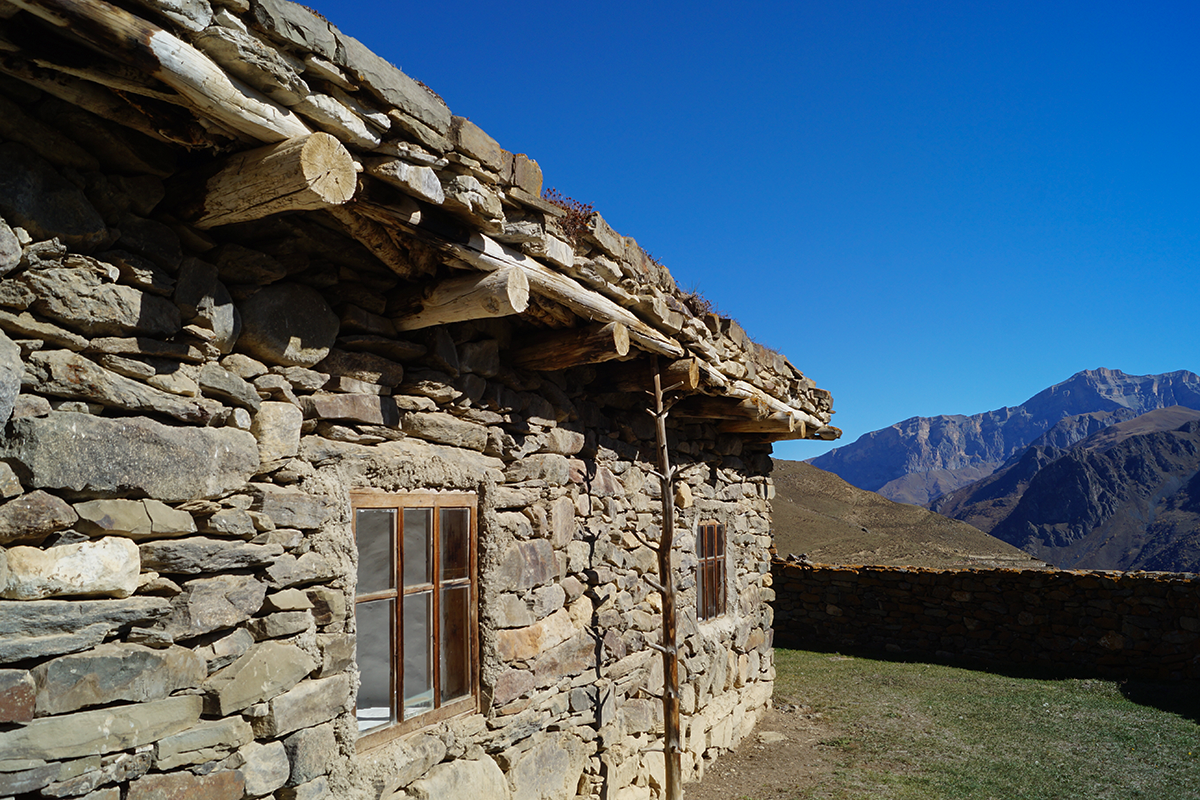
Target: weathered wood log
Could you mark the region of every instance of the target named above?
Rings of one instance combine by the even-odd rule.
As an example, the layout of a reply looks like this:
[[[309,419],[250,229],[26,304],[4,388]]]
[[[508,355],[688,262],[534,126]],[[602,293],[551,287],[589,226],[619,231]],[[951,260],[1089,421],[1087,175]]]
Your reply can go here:
[[[786,434],[800,433],[796,438],[805,438],[805,423],[797,419],[794,415],[784,412],[776,412],[761,420],[733,420],[724,422],[718,425],[718,430],[725,433]]]
[[[350,200],[356,188],[356,174],[352,156],[332,135],[320,132],[239,153],[229,158],[203,182],[192,186],[176,186],[175,191],[185,199],[176,209],[177,216],[201,229],[205,229],[259,219],[281,213],[316,210],[338,206]]]
[[[489,273],[473,274],[445,281],[429,288],[415,301],[413,311],[392,317],[398,331],[416,330],[437,325],[476,319],[502,317],[523,312],[528,307],[530,287],[524,271],[513,267]]]
[[[574,366],[604,362],[627,355],[630,347],[628,331],[623,324],[614,322],[606,325],[594,325],[586,328],[552,332],[525,340],[516,346],[510,353],[509,359],[517,367],[531,370],[550,371],[564,369]]]
[[[644,351],[674,358],[681,358],[686,353],[678,342],[647,324],[631,312],[598,293],[584,287],[574,280],[550,269],[540,263],[481,234],[474,234],[467,245],[447,244],[446,248],[455,255],[478,269],[489,270],[508,265],[519,267],[527,274],[532,292],[565,306],[582,319],[601,322],[620,322],[627,327],[631,342]]]
[[[700,372],[697,360],[693,358],[684,358],[669,363],[658,373],[661,377],[663,391],[674,393],[688,393],[696,391],[700,385]],[[654,389],[651,377],[639,371],[622,371],[613,377],[616,390],[628,392],[652,392]]]
[[[810,413],[792,407],[772,396],[744,381],[734,381],[725,387],[726,396],[742,399],[750,399],[763,404],[773,412],[787,413],[795,416],[797,420],[814,429],[824,427],[827,423]]]
[[[102,53],[120,59],[168,85],[182,96],[200,113],[230,128],[265,142],[276,142],[308,134],[312,131],[293,112],[226,74],[218,65],[198,50],[172,34],[141,18],[101,0],[10,0],[13,4],[54,25],[64,28]]]
[[[722,397],[697,394],[684,399],[675,406],[673,412],[676,417],[699,419],[740,420],[763,420],[772,412],[766,406],[752,399],[740,400]]]

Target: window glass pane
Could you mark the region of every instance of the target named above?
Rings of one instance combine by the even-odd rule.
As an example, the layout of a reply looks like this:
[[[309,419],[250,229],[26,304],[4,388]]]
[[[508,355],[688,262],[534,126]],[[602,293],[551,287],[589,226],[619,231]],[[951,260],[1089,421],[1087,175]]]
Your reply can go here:
[[[702,559],[706,557],[707,553],[707,545],[708,525],[702,525],[698,528],[696,540],[696,550],[698,558]]]
[[[362,596],[394,587],[393,572],[396,511],[392,509],[360,508],[355,511],[355,531],[358,553],[358,576],[357,593]]]
[[[394,722],[394,696],[391,683],[395,600],[386,599],[359,603],[355,608],[357,625],[356,648],[356,657],[361,676],[356,712],[359,732]]]
[[[470,595],[468,586],[457,586],[443,590],[441,608],[441,627],[439,639],[440,655],[441,699],[442,703],[465,696],[470,692],[470,642],[469,633]]]
[[[432,546],[432,509],[426,508],[404,509],[404,553],[403,582],[406,587],[431,583],[432,579],[430,554]]]
[[[470,529],[470,510],[466,508],[445,508],[440,511],[440,534],[441,538],[440,555],[442,580],[469,579]]]
[[[714,539],[714,546],[710,552],[718,556],[723,556],[725,551],[725,531],[723,525],[713,525]]]
[[[433,709],[432,632],[432,591],[427,591],[403,596],[403,682],[404,718],[408,719]]]

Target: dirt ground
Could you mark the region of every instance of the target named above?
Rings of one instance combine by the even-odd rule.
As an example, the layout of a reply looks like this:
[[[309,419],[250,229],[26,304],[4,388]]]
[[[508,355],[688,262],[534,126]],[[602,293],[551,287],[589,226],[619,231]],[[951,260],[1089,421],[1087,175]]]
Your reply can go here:
[[[767,712],[760,720],[753,733],[735,750],[725,754],[706,769],[703,780],[684,785],[684,800],[790,800],[823,783],[835,768],[839,752],[836,748],[824,747],[819,744],[836,736],[834,729],[817,713],[806,707],[782,704]]]

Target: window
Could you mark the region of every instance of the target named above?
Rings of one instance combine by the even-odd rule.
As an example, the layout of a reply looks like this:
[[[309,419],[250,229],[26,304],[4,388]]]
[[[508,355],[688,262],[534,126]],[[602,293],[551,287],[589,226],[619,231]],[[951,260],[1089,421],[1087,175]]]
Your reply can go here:
[[[698,526],[696,539],[698,564],[697,591],[698,616],[701,620],[716,617],[724,612],[726,601],[725,529],[723,524],[712,522],[705,522]]]
[[[361,737],[388,738],[421,725],[476,708],[478,665],[475,495],[466,493],[418,494],[355,492],[352,497],[354,531],[359,561],[356,601],[357,661],[361,676],[356,713]]]

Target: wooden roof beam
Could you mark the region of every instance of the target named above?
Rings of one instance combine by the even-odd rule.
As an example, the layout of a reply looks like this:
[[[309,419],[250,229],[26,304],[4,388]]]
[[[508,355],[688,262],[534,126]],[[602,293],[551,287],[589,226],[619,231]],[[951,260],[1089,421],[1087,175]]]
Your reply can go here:
[[[626,356],[630,348],[628,329],[621,323],[614,322],[604,325],[596,324],[583,328],[549,332],[522,340],[510,353],[509,359],[514,366],[524,369],[543,371],[552,371],[582,365],[599,363]]]

